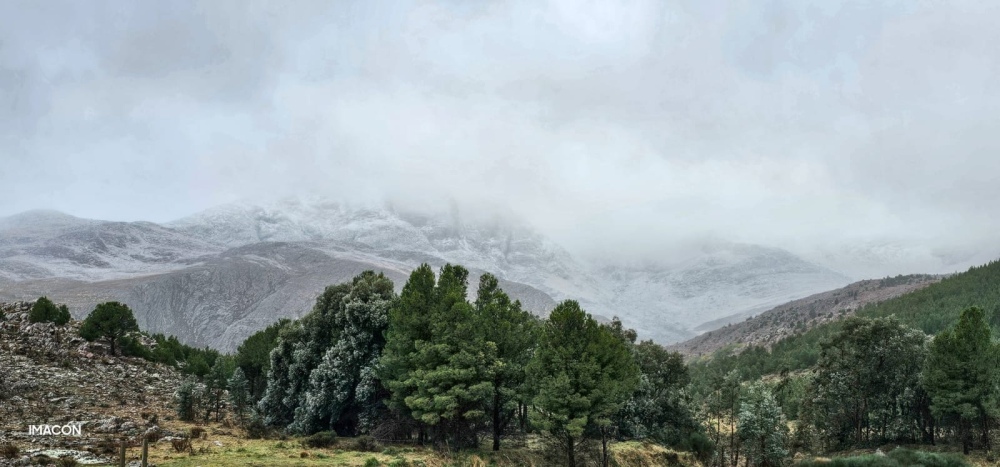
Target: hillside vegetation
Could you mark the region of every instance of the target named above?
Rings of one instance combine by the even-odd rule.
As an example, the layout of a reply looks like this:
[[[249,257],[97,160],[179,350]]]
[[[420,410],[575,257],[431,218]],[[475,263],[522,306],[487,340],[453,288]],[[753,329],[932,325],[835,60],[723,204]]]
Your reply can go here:
[[[685,342],[669,345],[669,349],[678,351],[688,357],[697,357],[709,355],[723,348],[739,349],[756,346],[768,347],[781,340],[826,323],[842,319],[868,306],[910,293],[940,281],[944,276],[924,275],[899,276],[856,282],[842,288],[813,295],[786,303],[741,322],[727,325],[702,334]]]
[[[772,459],[899,445],[959,447],[966,454],[977,450],[985,452],[986,463],[994,463],[993,449],[997,442],[997,424],[1000,408],[1000,314],[1000,262],[992,262],[895,298],[866,306],[845,319],[830,321],[766,346],[752,346],[741,352],[734,346],[690,363],[692,398],[701,406],[716,443],[721,465],[736,465],[741,457],[761,448],[772,454]],[[891,465],[901,459],[864,456],[833,462],[842,465]],[[746,444],[747,422],[764,417],[770,421],[765,429],[755,429],[763,445]],[[748,402],[762,406],[762,413],[747,414]]]
[[[893,316],[903,324],[921,330],[926,334],[933,335],[954,324],[963,310],[971,306],[982,307],[994,331],[1000,331],[1000,262],[995,261],[985,265],[970,268],[967,272],[956,274],[920,289],[885,301],[869,304],[855,311],[855,315],[862,318],[876,318]],[[760,378],[761,376],[805,369],[815,365],[819,357],[820,343],[829,338],[841,329],[844,321],[836,320],[823,323],[810,329],[776,341],[768,348],[763,345],[753,345],[738,353],[735,345],[720,349],[709,358],[694,362],[692,369],[697,374],[724,374],[738,367],[744,380]]]

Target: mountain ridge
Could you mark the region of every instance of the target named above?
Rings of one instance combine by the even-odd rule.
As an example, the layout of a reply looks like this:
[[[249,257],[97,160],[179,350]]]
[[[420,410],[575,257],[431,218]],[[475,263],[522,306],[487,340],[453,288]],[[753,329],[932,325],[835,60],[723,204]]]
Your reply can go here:
[[[424,262],[436,267],[449,263],[465,265],[476,277],[484,271],[496,275],[528,309],[543,317],[558,300],[574,299],[595,316],[606,318],[616,315],[646,338],[669,343],[695,336],[699,324],[742,311],[773,305],[848,283],[848,278],[777,248],[720,241],[703,244],[681,263],[633,265],[581,260],[550,239],[515,221],[453,210],[435,215],[385,206],[354,206],[328,201],[286,200],[268,205],[241,203],[220,206],[164,224],[98,221],[39,211],[0,220],[0,297],[8,300],[31,299],[46,293],[70,304],[77,317],[102,298],[130,302],[142,323],[154,331],[186,336],[192,344],[228,347],[268,319],[297,316],[307,311],[322,288],[368,268],[388,273],[399,288],[410,270]],[[218,291],[219,297],[204,296],[197,304],[187,297],[203,295],[203,290]],[[247,300],[240,300],[238,290],[246,290]]]

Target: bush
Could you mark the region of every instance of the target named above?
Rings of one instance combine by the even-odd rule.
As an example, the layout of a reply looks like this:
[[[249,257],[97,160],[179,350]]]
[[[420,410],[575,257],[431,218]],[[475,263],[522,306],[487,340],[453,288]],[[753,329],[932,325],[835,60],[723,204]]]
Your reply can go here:
[[[322,432],[318,432],[306,438],[302,441],[303,446],[313,448],[324,448],[332,446],[336,443],[336,434],[332,431],[324,431]]]
[[[121,341],[121,354],[124,356],[138,357],[147,360],[152,360],[153,357],[151,352],[138,341],[140,340],[130,337],[124,337]]]
[[[700,432],[692,432],[685,444],[684,448],[694,454],[703,464],[708,465],[714,455],[716,447],[714,442],[707,436]]]
[[[46,322],[51,322],[57,325],[63,325],[69,322],[70,318],[70,314],[66,305],[56,306],[49,298],[42,296],[33,305],[28,315],[29,321],[33,323]]]
[[[366,435],[357,438],[354,444],[353,450],[360,452],[379,452],[379,446],[377,442],[370,436]]]
[[[9,459],[13,459],[18,457],[20,452],[18,447],[16,445],[9,443],[0,444],[0,457]]]

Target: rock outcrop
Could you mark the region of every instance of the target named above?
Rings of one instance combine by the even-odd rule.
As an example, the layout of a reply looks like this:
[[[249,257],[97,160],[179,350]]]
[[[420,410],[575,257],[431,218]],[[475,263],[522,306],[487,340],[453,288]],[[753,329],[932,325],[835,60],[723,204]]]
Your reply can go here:
[[[109,462],[116,443],[123,439],[137,444],[146,432],[152,431],[162,436],[170,435],[159,428],[158,419],[172,416],[170,404],[181,377],[174,369],[137,358],[109,355],[106,345],[86,341],[78,336],[80,321],[72,321],[60,327],[51,323],[31,323],[28,319],[31,302],[0,303],[0,446],[16,446],[17,455],[9,459],[0,454],[0,465],[33,465],[42,456],[54,459],[64,456],[73,457],[80,464]],[[80,427],[78,437],[72,429],[58,430],[66,433],[50,434],[51,430],[42,430],[44,434],[31,434],[31,425],[53,427]],[[151,340],[144,345],[156,345]]]

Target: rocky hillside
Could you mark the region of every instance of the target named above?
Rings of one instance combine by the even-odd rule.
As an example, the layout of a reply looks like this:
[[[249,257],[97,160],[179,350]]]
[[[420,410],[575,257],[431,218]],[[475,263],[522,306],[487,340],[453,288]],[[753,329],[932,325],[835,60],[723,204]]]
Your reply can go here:
[[[864,306],[885,301],[923,288],[940,281],[945,276],[919,275],[909,275],[882,279],[856,282],[842,288],[813,295],[781,305],[738,323],[731,324],[668,347],[690,357],[709,355],[720,349],[730,347],[740,348],[754,345],[768,346],[787,336],[804,331],[823,323],[849,316]]]
[[[110,462],[116,440],[126,437],[136,440],[147,432],[154,439],[174,434],[160,428],[157,421],[172,418],[171,399],[181,377],[173,369],[139,359],[109,356],[105,345],[87,342],[78,336],[79,320],[59,327],[50,323],[30,323],[27,318],[31,303],[0,303],[0,435],[0,446],[15,446],[17,454],[9,459],[0,454],[0,465],[32,465],[43,462],[45,458],[73,457],[81,464]],[[82,423],[81,437],[28,434],[29,425],[65,425],[72,422]],[[10,454],[12,450],[6,448],[4,454]]]

